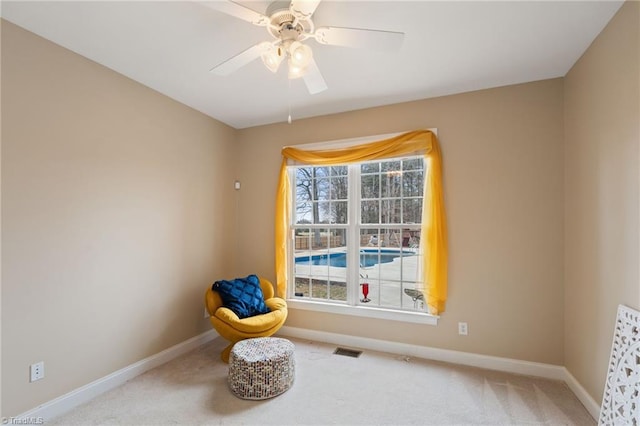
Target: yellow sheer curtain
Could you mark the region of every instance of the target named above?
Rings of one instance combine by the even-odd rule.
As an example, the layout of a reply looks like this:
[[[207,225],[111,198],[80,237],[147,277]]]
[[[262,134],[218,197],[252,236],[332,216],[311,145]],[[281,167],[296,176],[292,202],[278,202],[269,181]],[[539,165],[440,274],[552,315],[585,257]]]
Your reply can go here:
[[[287,276],[288,272],[287,241],[290,230],[290,220],[292,196],[287,166],[289,160],[294,160],[299,163],[313,165],[327,165],[342,164],[394,157],[411,154],[421,154],[425,156],[426,173],[422,220],[421,244],[423,252],[424,288],[430,313],[436,315],[444,312],[447,293],[447,231],[442,182],[442,158],[437,138],[434,133],[425,129],[402,134],[392,138],[342,149],[308,151],[289,147],[282,150],[283,161],[281,167],[276,199],[275,232],[276,287],[279,297],[286,297]]]

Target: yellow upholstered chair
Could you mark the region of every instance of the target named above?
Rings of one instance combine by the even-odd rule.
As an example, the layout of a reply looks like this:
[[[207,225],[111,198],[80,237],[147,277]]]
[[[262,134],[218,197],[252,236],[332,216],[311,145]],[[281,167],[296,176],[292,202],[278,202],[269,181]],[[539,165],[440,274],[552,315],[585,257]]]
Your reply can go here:
[[[286,300],[275,296],[273,284],[264,278],[259,278],[261,287],[265,302],[271,312],[240,319],[232,310],[224,307],[220,295],[210,288],[205,293],[205,304],[210,317],[211,324],[219,334],[231,342],[221,353],[222,360],[227,364],[232,346],[239,341],[244,339],[270,336],[277,332],[284,323],[288,315]]]

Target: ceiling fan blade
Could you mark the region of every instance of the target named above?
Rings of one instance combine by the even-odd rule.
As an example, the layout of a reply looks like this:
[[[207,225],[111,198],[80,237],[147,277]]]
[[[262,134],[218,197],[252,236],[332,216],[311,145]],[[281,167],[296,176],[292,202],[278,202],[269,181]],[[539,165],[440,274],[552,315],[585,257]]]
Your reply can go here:
[[[269,18],[266,16],[258,12],[229,0],[223,1],[217,0],[219,1],[201,1],[200,3],[210,8],[246,21],[258,26],[267,26],[269,23]]]
[[[321,0],[292,0],[290,6],[290,11],[296,18],[301,19],[308,19],[312,16],[319,4]]]
[[[223,76],[228,75],[261,56],[261,55],[270,44],[269,42],[263,42],[253,46],[217,65],[210,70],[212,73]]]
[[[384,51],[394,51],[399,50],[404,38],[404,33],[397,32],[335,27],[321,27],[315,30],[314,37],[319,43],[324,44],[356,48],[369,48]]]
[[[305,83],[310,94],[316,94],[323,91],[327,89],[328,87],[315,61],[313,58],[307,67],[307,72],[303,76]]]

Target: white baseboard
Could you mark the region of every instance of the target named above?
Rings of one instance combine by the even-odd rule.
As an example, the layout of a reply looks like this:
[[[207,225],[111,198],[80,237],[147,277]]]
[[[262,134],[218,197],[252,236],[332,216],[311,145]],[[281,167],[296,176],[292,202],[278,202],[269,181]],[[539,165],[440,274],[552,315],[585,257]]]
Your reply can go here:
[[[599,419],[601,405],[596,402],[578,381],[566,368],[564,368],[565,374],[564,381],[580,401],[595,420],[598,421]]]
[[[346,346],[372,350],[433,360],[494,370],[564,381],[596,421],[598,420],[600,407],[566,368],[562,366],[470,353],[374,339],[285,326],[278,331],[278,335],[329,343]]]
[[[278,334],[287,336],[361,348],[402,355],[412,356],[421,358],[501,371],[560,380],[564,379],[564,367],[555,365],[518,360],[436,348],[415,345],[333,333],[283,326]]]
[[[598,420],[600,407],[570,372],[562,366],[511,359],[388,341],[339,334],[293,327],[283,326],[277,335],[310,340],[384,352],[488,369],[564,381],[596,421]],[[35,418],[52,419],[63,414],[103,393],[123,384],[127,381],[151,369],[161,365],[212,340],[219,336],[214,330],[210,330],[90,383],[15,417],[15,419],[31,419]]]
[[[210,341],[219,336],[213,329],[187,340],[121,369],[61,396],[45,403],[14,418],[18,423],[20,419],[29,419],[40,418],[49,420],[61,415],[103,393],[123,384],[129,380],[151,369],[161,365]]]

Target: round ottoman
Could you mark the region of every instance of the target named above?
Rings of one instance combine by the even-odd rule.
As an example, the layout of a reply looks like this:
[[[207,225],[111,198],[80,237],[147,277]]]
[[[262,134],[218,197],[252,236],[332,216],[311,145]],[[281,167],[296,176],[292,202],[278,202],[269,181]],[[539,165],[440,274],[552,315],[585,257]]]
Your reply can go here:
[[[243,340],[235,344],[230,352],[228,382],[231,390],[238,398],[257,400],[271,398],[284,392],[290,388],[294,380],[295,372],[294,345],[287,339],[271,337],[262,337]]]

